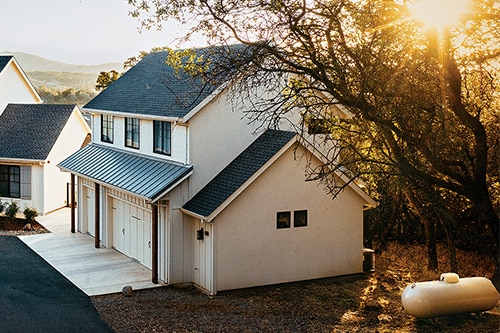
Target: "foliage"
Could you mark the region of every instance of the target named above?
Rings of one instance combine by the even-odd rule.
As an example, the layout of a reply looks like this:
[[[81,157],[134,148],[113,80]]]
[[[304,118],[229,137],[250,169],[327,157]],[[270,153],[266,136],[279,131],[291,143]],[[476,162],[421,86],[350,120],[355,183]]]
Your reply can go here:
[[[111,84],[117,80],[123,75],[125,71],[133,67],[148,54],[151,52],[156,52],[166,50],[171,50],[167,47],[153,47],[149,52],[145,51],[140,51],[139,55],[130,57],[123,63],[124,72],[120,73],[119,74],[116,70],[112,70],[108,72],[104,71],[101,71],[97,78],[95,88],[97,91],[101,91],[108,87]]]
[[[34,221],[39,214],[38,213],[36,209],[28,207],[24,209],[23,213],[25,217],[25,219],[29,222],[30,222]]]
[[[98,91],[104,90],[107,87],[121,76],[116,70],[112,70],[108,72],[105,71],[101,71],[97,78],[96,83],[96,87],[94,88]]]
[[[94,97],[95,97],[96,93],[92,91],[82,90],[76,90],[73,88],[50,88],[45,86],[41,86],[36,89],[44,103],[55,104],[75,104],[79,106],[83,106]]]
[[[441,31],[427,28],[414,18],[407,1],[329,0],[226,1],[210,0],[196,1],[128,0],[135,8],[131,15],[138,17],[151,10],[154,14],[141,20],[148,27],[172,18],[184,22],[195,16],[198,23],[191,32],[203,32],[212,44],[240,43],[248,47],[247,56],[228,62],[237,67],[232,78],[223,70],[213,70],[206,74],[220,77],[220,81],[239,78],[235,87],[244,100],[250,96],[255,86],[264,84],[278,92],[247,110],[249,118],[275,128],[283,117],[300,109],[303,121],[298,128],[305,133],[312,120],[322,122],[322,130],[329,129],[330,134],[323,139],[328,162],[319,167],[308,170],[308,178],[320,181],[332,195],[337,195],[351,182],[363,176],[371,194],[377,197],[393,191],[385,186],[394,186],[401,195],[399,206],[385,207],[387,215],[398,214],[398,219],[408,221],[426,219],[422,224],[442,229],[444,237],[450,241],[468,239],[470,230],[481,237],[477,245],[493,257],[498,258],[499,226],[498,199],[493,199],[499,188],[498,140],[500,111],[498,102],[500,90],[498,58],[500,54],[499,25],[500,6],[491,0],[474,0],[469,4],[473,9],[463,16],[460,22]],[[338,181],[337,173],[345,175],[350,181]]]
[[[12,220],[14,220],[16,217],[17,212],[18,214],[19,208],[16,202],[14,201],[13,201],[6,207],[5,212],[5,216]]]
[[[6,206],[6,205],[1,199],[0,201],[0,214],[3,212]]]

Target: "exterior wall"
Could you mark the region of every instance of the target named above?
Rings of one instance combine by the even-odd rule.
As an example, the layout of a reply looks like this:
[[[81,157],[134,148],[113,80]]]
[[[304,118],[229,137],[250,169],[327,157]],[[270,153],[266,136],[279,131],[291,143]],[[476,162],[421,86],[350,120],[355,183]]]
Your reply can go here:
[[[190,192],[193,196],[219,172],[256,139],[254,132],[256,129],[256,124],[248,124],[248,120],[242,112],[232,110],[231,102],[228,98],[227,94],[222,94],[219,98],[215,99],[196,114],[193,118],[189,120],[189,134],[190,162],[194,167],[194,172],[190,179]]]
[[[177,161],[181,163],[188,164],[187,147],[187,127],[176,123],[172,123],[172,131],[171,154],[170,156],[156,153],[153,152],[153,120],[149,119],[140,119],[140,134],[139,149],[125,147],[125,118],[120,116],[114,116],[114,134],[113,143],[101,142],[101,114],[92,114],[92,132],[93,142],[107,146],[111,146],[135,153],[139,152],[139,153],[167,160]],[[140,117],[140,114],[135,117]]]
[[[304,176],[305,159],[295,161],[293,148],[289,148],[277,161],[215,218],[214,223],[216,241],[215,246],[215,273],[217,291],[335,276],[362,272],[363,226],[363,200],[349,188],[333,201],[316,182],[305,182]],[[276,229],[276,213],[283,211],[290,211],[292,215],[294,210],[308,210],[308,226],[298,228]]]
[[[188,179],[174,189],[169,195],[170,211],[168,223],[167,222],[165,233],[167,247],[166,248],[165,262],[161,263],[166,267],[165,277],[164,281],[168,281],[168,284],[184,284],[192,282],[193,243],[196,237],[193,225],[189,221],[189,217],[183,215],[179,208],[188,200],[189,190],[189,184],[190,180]]]
[[[62,172],[56,165],[81,148],[81,146],[90,130],[79,110],[76,107],[55,143],[47,159],[44,169],[44,177],[43,192],[45,200],[43,210],[44,214],[67,205],[68,191],[68,185],[70,181],[70,173]]]
[[[33,91],[31,86],[25,79],[19,68],[11,61],[10,65],[6,66],[0,73],[0,114],[2,114],[8,103],[40,103],[42,102],[38,95]]]
[[[1,200],[6,203],[16,202],[19,208],[19,214],[22,214],[25,208],[35,208],[38,212],[40,216],[44,214],[43,206],[44,208],[44,201],[45,199],[43,194],[44,170],[44,166],[41,164],[29,164],[31,171],[30,177],[31,189],[31,199],[10,198],[0,197],[0,201]],[[1,163],[4,164],[20,165],[22,164],[10,163]],[[28,165],[27,163],[22,165]],[[23,174],[20,175],[23,177]]]
[[[246,114],[245,112],[255,109],[253,105],[275,97],[276,93],[274,82],[268,87],[264,81],[261,85],[250,92],[249,96],[256,97],[251,101],[244,95],[240,95],[229,87],[197,113],[189,121],[189,149],[190,162],[194,167],[194,173],[190,178],[190,189],[192,196],[196,193],[256,139],[261,132],[266,129],[267,124],[263,124],[264,119],[252,121],[249,117],[256,118],[255,114]],[[281,130],[293,130],[300,121],[299,110],[282,115],[278,126]]]

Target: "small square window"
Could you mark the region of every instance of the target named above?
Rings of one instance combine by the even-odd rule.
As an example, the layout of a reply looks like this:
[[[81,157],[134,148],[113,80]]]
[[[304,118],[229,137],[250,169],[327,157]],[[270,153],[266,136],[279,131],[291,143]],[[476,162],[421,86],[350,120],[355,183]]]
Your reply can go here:
[[[294,227],[302,227],[307,226],[307,210],[302,210],[298,211],[294,211]]]
[[[330,129],[326,120],[318,118],[314,118],[309,120],[307,126],[308,130],[308,134],[316,135],[317,134],[330,134]]]
[[[286,228],[290,228],[291,224],[290,222],[291,218],[291,214],[288,210],[288,212],[278,212],[277,215],[277,228],[280,229]]]

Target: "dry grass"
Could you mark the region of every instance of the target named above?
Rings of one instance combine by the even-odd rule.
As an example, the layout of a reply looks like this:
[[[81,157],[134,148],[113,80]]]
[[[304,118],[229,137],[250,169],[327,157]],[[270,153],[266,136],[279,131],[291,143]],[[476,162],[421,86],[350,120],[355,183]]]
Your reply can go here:
[[[402,291],[411,282],[438,279],[439,273],[448,271],[444,250],[440,248],[440,272],[426,271],[426,253],[423,247],[392,244],[377,259],[377,272],[369,275],[359,275],[225,292],[211,298],[192,289],[162,288],[136,292],[133,297],[124,297],[119,294],[94,297],[93,302],[101,317],[117,332],[322,332],[498,332],[500,321],[500,304],[490,311],[477,315],[466,314],[427,320],[417,320],[402,310],[400,299]],[[476,254],[459,251],[458,258],[462,265],[461,276],[488,276],[493,267],[493,261]]]

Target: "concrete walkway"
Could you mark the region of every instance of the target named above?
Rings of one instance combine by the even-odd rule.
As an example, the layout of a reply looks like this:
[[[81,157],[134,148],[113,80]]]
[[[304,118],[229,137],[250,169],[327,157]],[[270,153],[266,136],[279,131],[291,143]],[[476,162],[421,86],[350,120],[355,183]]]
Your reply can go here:
[[[124,286],[130,286],[135,290],[151,288],[162,286],[164,284],[152,284],[151,279],[151,270],[113,249],[102,248],[96,249],[94,245],[94,238],[86,234],[70,232],[70,208],[65,208],[44,216],[38,217],[37,221],[50,231],[50,233],[24,236],[18,237],[29,247],[86,294],[90,296],[121,292]]]

